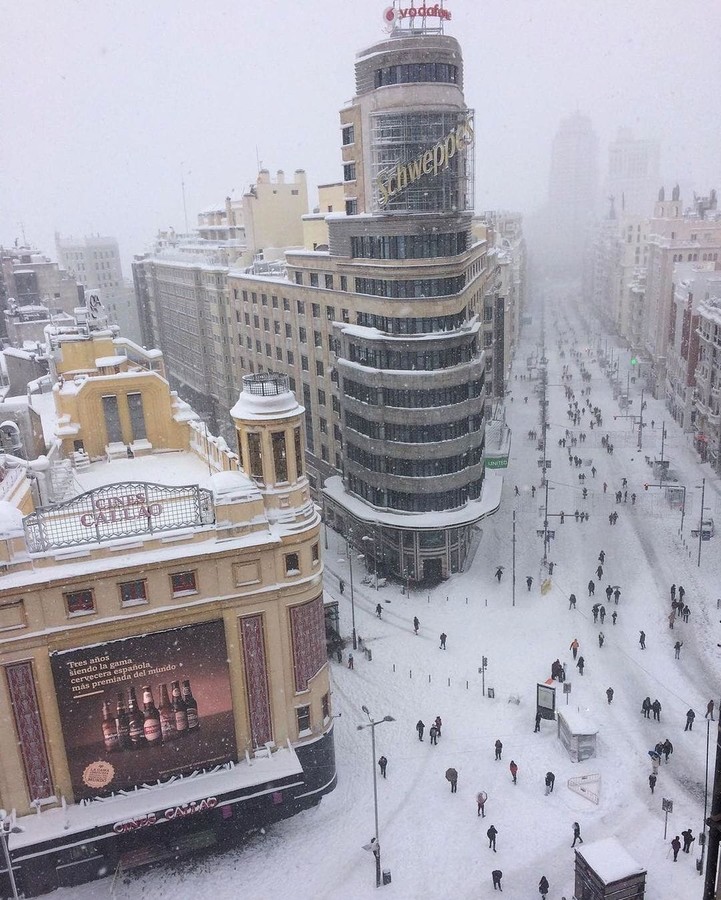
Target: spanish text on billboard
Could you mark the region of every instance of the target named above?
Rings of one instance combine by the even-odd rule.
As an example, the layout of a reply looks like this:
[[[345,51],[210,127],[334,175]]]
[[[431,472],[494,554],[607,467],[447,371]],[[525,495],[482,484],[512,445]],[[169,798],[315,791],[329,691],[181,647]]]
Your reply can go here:
[[[237,757],[226,645],[222,621],[215,621],[123,639],[50,655],[75,800],[99,796],[212,767]]]

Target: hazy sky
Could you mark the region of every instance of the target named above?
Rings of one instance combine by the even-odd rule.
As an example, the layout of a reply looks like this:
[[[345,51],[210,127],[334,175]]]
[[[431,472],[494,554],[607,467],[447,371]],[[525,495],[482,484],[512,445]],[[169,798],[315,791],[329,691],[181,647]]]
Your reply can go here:
[[[338,111],[354,94],[354,53],[385,36],[380,18],[388,0],[171,0],[80,0],[4,1],[0,48],[0,243],[11,244],[24,224],[27,239],[54,256],[53,232],[80,235],[96,231],[117,236],[125,260],[145,246],[159,227],[183,227],[181,171],[185,171],[188,217],[192,225],[199,209],[245,191],[257,172],[256,154],[269,170],[305,168],[311,185],[341,179]],[[721,184],[721,55],[718,51],[721,2],[708,0],[446,0],[453,17],[445,30],[460,40],[465,56],[465,101],[476,110],[476,208],[534,209],[546,198],[551,140],[561,118],[577,108],[590,116],[601,140],[601,164],[605,170],[607,145],[619,125],[631,126],[639,137],[660,138],[662,174],[702,192]]]

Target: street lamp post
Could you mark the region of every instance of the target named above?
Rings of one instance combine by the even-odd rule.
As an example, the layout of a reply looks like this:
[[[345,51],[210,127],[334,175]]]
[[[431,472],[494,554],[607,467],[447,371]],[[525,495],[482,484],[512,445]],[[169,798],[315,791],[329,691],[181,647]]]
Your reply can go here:
[[[704,510],[705,490],[705,478],[703,478],[701,488],[701,505],[699,525],[698,546],[698,550],[697,567],[700,567],[703,535]]]
[[[375,858],[376,878],[376,887],[381,887],[381,852],[379,832],[378,807],[377,781],[376,764],[375,731],[376,726],[384,722],[391,722],[395,721],[394,717],[387,715],[378,720],[373,720],[367,707],[363,705],[361,710],[365,713],[369,720],[367,724],[359,724],[356,729],[361,730],[367,728],[371,728],[372,761],[374,802],[374,821],[375,829],[373,853]]]
[[[346,539],[347,543],[347,552],[349,563],[349,578],[351,603],[352,625],[352,639],[353,649],[357,651],[357,640],[355,620],[354,593],[353,570],[353,536],[352,527],[349,527]]]
[[[14,824],[14,816],[8,815],[4,810],[0,810],[0,839],[2,843],[3,853],[12,891],[13,900],[18,900],[18,893],[8,843],[10,834],[17,833],[21,833],[24,829]]]

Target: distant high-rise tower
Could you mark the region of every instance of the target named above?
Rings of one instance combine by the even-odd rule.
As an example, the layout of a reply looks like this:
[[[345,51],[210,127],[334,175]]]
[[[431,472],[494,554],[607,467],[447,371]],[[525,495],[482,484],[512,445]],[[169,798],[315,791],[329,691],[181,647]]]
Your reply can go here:
[[[547,211],[548,217],[550,262],[555,267],[562,267],[570,273],[580,271],[583,251],[588,229],[597,211],[599,198],[598,183],[598,139],[588,117],[577,112],[562,120],[553,141],[552,150]]]
[[[659,181],[659,143],[654,140],[634,138],[632,130],[626,128],[619,128],[616,139],[609,146],[608,171],[604,193],[615,198],[615,207],[619,215],[652,215],[657,186]]]

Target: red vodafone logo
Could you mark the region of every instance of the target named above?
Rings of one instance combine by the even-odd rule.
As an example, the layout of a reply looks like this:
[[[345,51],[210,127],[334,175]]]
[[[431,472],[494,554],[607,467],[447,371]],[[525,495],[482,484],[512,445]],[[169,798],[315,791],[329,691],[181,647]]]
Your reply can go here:
[[[383,20],[385,24],[393,24],[396,18],[396,13],[393,7],[389,7],[384,10],[383,15]]]

